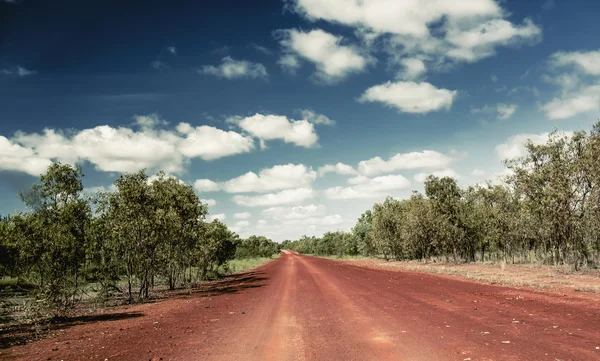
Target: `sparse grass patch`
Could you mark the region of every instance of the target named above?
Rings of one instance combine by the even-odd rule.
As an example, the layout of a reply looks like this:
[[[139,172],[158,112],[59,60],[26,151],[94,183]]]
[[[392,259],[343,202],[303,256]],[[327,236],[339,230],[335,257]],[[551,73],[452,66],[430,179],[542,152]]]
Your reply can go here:
[[[249,269],[254,268],[269,262],[279,257],[279,253],[271,258],[263,257],[259,258],[239,259],[233,259],[228,262],[228,273],[232,273],[244,271]]]
[[[569,271],[567,266],[559,266],[514,264],[474,263],[467,264],[427,263],[415,261],[388,261],[372,258],[353,259],[347,258],[342,258],[343,261],[358,265],[389,269],[397,269],[455,276],[470,280],[495,284],[547,290],[551,289],[560,292],[567,290],[586,293],[600,294],[600,272],[596,270],[587,270],[583,272],[577,272]],[[328,257],[332,259],[338,258]]]

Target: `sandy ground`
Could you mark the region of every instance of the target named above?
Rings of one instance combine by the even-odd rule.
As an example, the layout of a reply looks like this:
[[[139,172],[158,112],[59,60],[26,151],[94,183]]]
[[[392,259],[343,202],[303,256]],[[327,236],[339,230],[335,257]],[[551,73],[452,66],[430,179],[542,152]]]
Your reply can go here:
[[[85,319],[61,329],[54,336],[22,346],[0,349],[0,358],[32,360],[352,360],[600,360],[600,303],[587,298],[493,285],[450,277],[397,269],[378,269],[337,261],[285,253],[276,260],[247,273],[231,277],[214,285],[212,289],[155,303],[118,308],[98,319]]]

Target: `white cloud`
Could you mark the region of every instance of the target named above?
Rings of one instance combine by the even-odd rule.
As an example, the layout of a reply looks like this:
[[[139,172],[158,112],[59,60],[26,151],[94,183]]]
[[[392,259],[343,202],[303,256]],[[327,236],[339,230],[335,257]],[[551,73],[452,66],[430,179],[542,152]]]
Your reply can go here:
[[[193,185],[196,190],[201,193],[204,192],[212,192],[220,190],[220,185],[217,183],[211,180],[207,179],[199,179],[195,181]]]
[[[299,220],[313,217],[322,216],[325,212],[326,208],[322,205],[317,205],[311,204],[305,206],[283,207],[273,207],[263,210],[261,214],[266,217],[269,217],[275,220]]]
[[[399,170],[411,169],[444,168],[451,162],[451,158],[439,152],[430,150],[425,150],[421,152],[398,153],[386,161],[379,157],[375,157],[364,161],[359,162],[358,171],[362,174],[369,176],[385,173],[393,172]]]
[[[510,118],[514,113],[517,109],[517,105],[515,104],[505,104],[501,103],[497,105],[498,119],[500,119],[504,120]]]
[[[458,91],[438,88],[427,82],[418,83],[412,82],[388,82],[368,88],[359,99],[360,102],[380,102],[401,112],[422,114],[443,109],[450,109]]]
[[[552,70],[570,67],[573,71],[552,76],[545,75],[545,80],[551,83],[558,85],[561,89],[561,94],[542,106],[542,109],[550,119],[564,119],[572,117],[578,114],[593,111],[598,111],[600,108],[600,77],[600,51],[590,51],[586,52],[557,52],[552,55],[549,62]]]
[[[452,47],[447,53],[449,57],[459,61],[474,62],[490,56],[495,55],[495,47],[521,43],[525,41],[536,41],[541,35],[541,29],[529,19],[526,19],[521,26],[516,26],[504,19],[492,19],[468,28],[453,27],[449,29],[446,35],[446,39]]]
[[[355,199],[368,198],[380,198],[388,195],[390,191],[405,189],[410,186],[410,182],[403,175],[387,175],[369,179],[362,183],[347,187],[341,187],[339,186],[326,189],[325,194],[326,198],[333,200]]]
[[[30,148],[24,147],[15,143],[4,136],[0,136],[0,171],[3,170],[23,172],[34,176],[38,176],[45,171],[52,162],[49,158],[45,158],[37,154]]]
[[[187,123],[181,123],[177,126],[177,130],[184,135],[178,145],[179,151],[185,156],[191,158],[199,157],[205,160],[212,160],[237,154],[250,152],[254,147],[254,142],[252,138],[245,136],[233,131],[225,131],[214,127],[203,125],[194,128]]]
[[[550,60],[551,65],[558,67],[573,66],[583,73],[591,75],[600,75],[600,50],[595,51],[583,52],[576,51],[574,52],[558,52],[551,55]]]
[[[210,207],[215,206],[217,204],[216,200],[212,199],[200,199],[200,201]]]
[[[334,173],[342,175],[353,175],[357,173],[357,171],[352,167],[346,164],[339,162],[337,164],[333,165],[328,164],[323,166],[318,169],[318,172],[319,176],[323,176],[327,174],[328,173]]]
[[[263,115],[258,113],[252,116],[234,120],[238,125],[253,136],[262,140],[269,140],[280,139],[287,143],[291,143],[295,145],[308,148],[316,146],[318,141],[318,137],[315,131],[313,124],[306,120],[289,120],[286,116],[270,115]]]
[[[235,213],[233,216],[234,219],[239,219],[243,220],[248,219],[252,216],[251,215],[249,212],[243,212],[239,213]]]
[[[250,226],[250,222],[245,220],[240,221],[236,222],[234,227],[238,229],[240,229],[245,228]]]
[[[429,175],[433,175],[433,176],[441,178],[445,177],[449,177],[457,179],[461,177],[453,170],[451,169],[443,169],[445,170],[441,170],[428,173],[426,172],[419,173],[414,176],[415,181],[423,183]]]
[[[302,118],[309,121],[310,123],[320,125],[334,125],[335,121],[322,114],[317,113],[315,112],[311,109],[302,109],[304,110],[299,110],[300,115],[301,113]]]
[[[312,20],[320,19],[351,26],[370,29],[377,33],[389,33],[419,37],[429,36],[429,25],[448,16],[448,22],[454,22],[472,17],[502,16],[502,11],[493,0],[474,0],[459,5],[437,0],[424,2],[415,0],[403,1],[375,0],[370,1],[318,0],[296,0],[292,4],[297,12]]]
[[[443,68],[444,62],[473,62],[494,55],[497,47],[537,41],[541,36],[541,29],[530,20],[526,18],[520,26],[503,19],[511,13],[502,9],[495,0],[476,0],[464,1],[459,4],[442,0],[407,0],[401,1],[381,0],[359,1],[329,0],[292,0],[289,6],[297,12],[312,21],[322,20],[351,27],[364,38],[367,45],[372,44],[377,37],[386,36],[387,50],[398,65],[403,65],[402,59],[418,57],[431,63],[436,68]]]
[[[226,215],[222,213],[218,214],[216,214],[207,216],[207,221],[210,222],[211,222],[216,219],[222,222],[226,219]]]
[[[403,71],[399,73],[398,78],[402,80],[415,80],[419,78],[426,73],[426,66],[422,59],[414,58],[406,58],[399,61],[403,67]]]
[[[528,140],[531,140],[533,144],[539,145],[544,144],[549,140],[549,133],[532,134],[522,133],[524,134],[518,134],[509,138],[503,143],[496,146],[496,153],[501,160],[527,156],[527,151],[524,145]],[[561,132],[562,135],[570,137],[573,133],[569,131]]]
[[[251,151],[255,145],[253,139],[232,131],[224,131],[210,126],[192,127],[186,123],[180,123],[175,130],[157,129],[158,125],[164,125],[168,123],[154,115],[133,117],[138,130],[126,127],[113,127],[104,125],[86,129],[65,131],[50,129],[46,129],[41,133],[32,133],[16,132],[10,142],[28,150],[34,158],[45,159],[44,163],[55,161],[71,164],[89,162],[99,171],[112,172],[134,172],[145,168],[152,171],[161,169],[168,173],[177,173],[183,171],[183,165],[191,158],[200,158],[210,160]],[[31,174],[32,168],[25,171]]]
[[[32,149],[37,153],[45,157],[68,163],[88,161],[94,165],[97,170],[109,172],[133,172],[144,168],[151,169],[161,169],[169,173],[181,171],[184,158],[177,149],[178,137],[171,133],[161,131],[145,130],[138,132],[129,128],[121,127],[115,128],[105,125],[79,131],[70,137],[57,132],[51,129],[46,129],[43,134],[32,133],[28,134],[20,132],[16,133],[14,140]]]
[[[272,193],[256,196],[249,196],[237,195],[233,197],[233,201],[238,205],[248,207],[274,206],[288,204],[300,203],[313,198],[314,196],[314,191],[309,188],[299,188],[295,189],[289,189],[276,193]]]
[[[498,81],[498,77],[494,74],[492,74],[490,78],[492,79],[490,80],[494,83],[497,83]]]
[[[302,164],[296,165],[292,164],[278,165],[271,168],[262,169],[258,174],[250,172],[225,182],[221,186],[226,192],[233,193],[256,192],[267,192],[277,190],[306,187],[310,187],[312,183],[317,177],[317,173],[310,168]]]
[[[175,46],[168,46],[166,49],[170,54],[175,55],[177,54],[177,51]]]
[[[228,79],[253,78],[251,79],[262,78],[264,79],[269,78],[265,66],[259,63],[254,63],[244,60],[236,60],[228,56],[227,56],[222,59],[222,63],[217,67],[210,65],[205,65],[198,71],[200,74],[211,75]]]
[[[555,97],[549,102],[543,105],[542,108],[549,119],[566,119],[574,116],[578,114],[592,111],[596,111],[600,109],[600,84],[580,87],[579,89],[564,94],[560,97]]]
[[[478,169],[473,169],[473,171],[471,173],[472,176],[477,177],[483,177],[485,175],[485,171]]]
[[[309,228],[313,227],[313,232],[316,228],[316,226],[329,226],[338,225],[342,224],[344,220],[342,216],[338,214],[333,215],[329,215],[324,217],[312,217],[301,219],[292,219],[284,220],[280,223],[284,226],[303,226]]]
[[[302,32],[295,29],[281,31],[283,38],[280,42],[287,52],[294,54],[307,60],[315,64],[317,68],[316,77],[320,80],[327,82],[335,82],[343,79],[350,74],[363,71],[372,60],[361,54],[358,48],[350,46],[341,45],[342,38],[328,33],[320,29],[316,29],[309,32]],[[280,59],[280,64],[285,66],[294,68],[295,64],[287,54],[284,59]]]

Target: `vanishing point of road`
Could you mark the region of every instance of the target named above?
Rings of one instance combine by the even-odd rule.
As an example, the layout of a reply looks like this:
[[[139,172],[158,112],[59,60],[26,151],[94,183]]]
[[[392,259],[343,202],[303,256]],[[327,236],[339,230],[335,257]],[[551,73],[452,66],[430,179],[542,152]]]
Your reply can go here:
[[[0,358],[36,360],[242,360],[428,360],[600,360],[600,303],[587,299],[498,286],[415,272],[372,269],[285,251],[279,258],[250,272],[222,280],[209,292],[194,292],[156,303],[132,306],[107,316],[101,321],[78,324],[62,330],[55,336],[26,345],[0,350]]]

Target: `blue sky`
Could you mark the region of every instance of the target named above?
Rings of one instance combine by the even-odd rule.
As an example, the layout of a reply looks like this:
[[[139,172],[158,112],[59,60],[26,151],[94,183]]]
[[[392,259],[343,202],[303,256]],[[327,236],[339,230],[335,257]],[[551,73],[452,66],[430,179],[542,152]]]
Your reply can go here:
[[[24,210],[16,193],[29,187],[49,163],[56,161],[83,165],[87,190],[108,189],[119,173],[147,168],[149,175],[161,169],[194,186],[202,199],[209,200],[211,217],[218,217],[243,236],[262,233],[278,241],[337,229],[348,230],[362,212],[389,195],[400,198],[423,188],[422,181],[427,174],[456,176],[463,186],[496,179],[503,171],[502,158],[521,155],[524,140],[544,141],[546,133],[556,127],[566,131],[591,128],[600,110],[600,44],[594,35],[600,30],[595,14],[600,10],[597,1],[516,1],[472,0],[459,2],[403,0],[303,0],[246,2],[138,1],[70,1],[0,0],[0,215]]]

